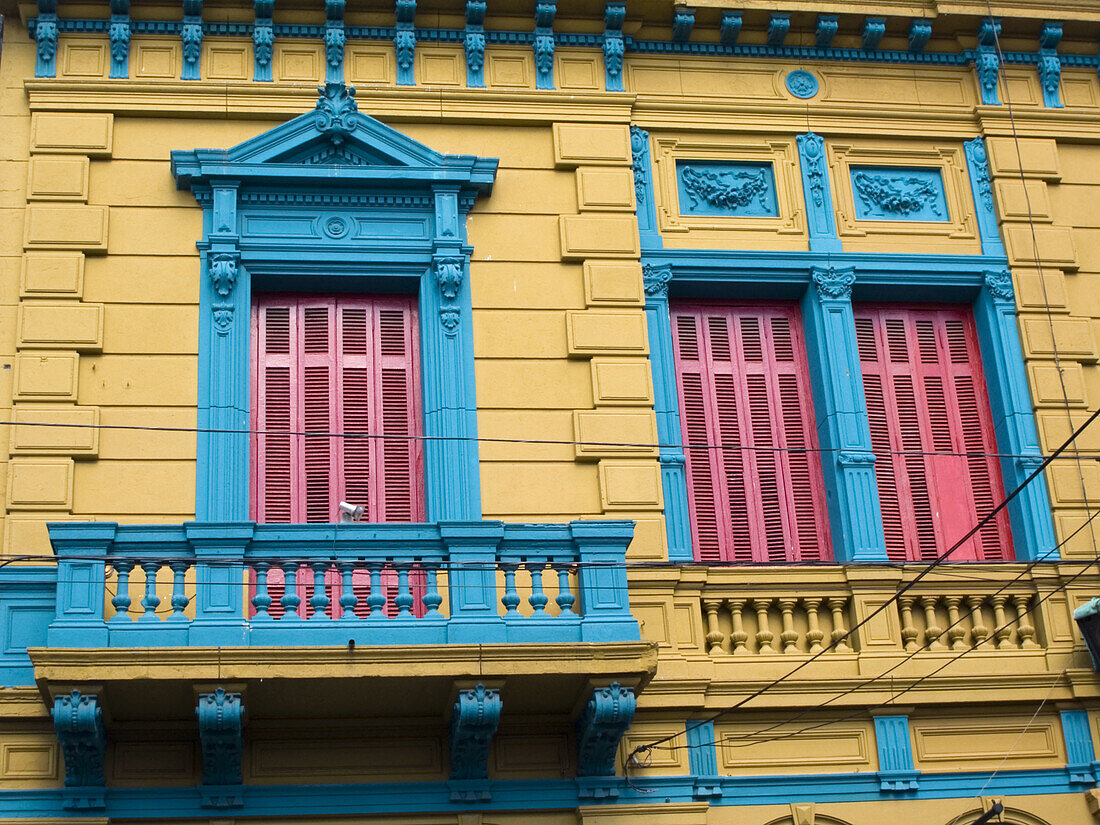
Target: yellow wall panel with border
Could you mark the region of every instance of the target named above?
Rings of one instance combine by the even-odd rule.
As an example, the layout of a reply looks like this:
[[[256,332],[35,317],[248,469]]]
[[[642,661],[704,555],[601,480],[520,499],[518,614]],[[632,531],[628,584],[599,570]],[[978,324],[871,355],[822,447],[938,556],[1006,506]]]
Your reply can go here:
[[[653,406],[652,370],[647,360],[615,358],[593,358],[591,364],[594,402],[597,407],[604,405],[631,406]]]
[[[38,203],[27,206],[24,234],[24,246],[33,249],[82,249],[88,252],[105,252],[107,248],[109,209],[105,206],[46,204]]]
[[[103,305],[87,303],[22,303],[18,309],[18,338],[20,346],[50,348],[74,349],[84,351],[98,350],[102,347],[103,329]]]
[[[72,459],[58,458],[13,458],[8,464],[7,495],[8,510],[63,510],[71,508],[73,499],[74,465]]]
[[[644,312],[607,309],[566,312],[568,349],[571,356],[580,357],[595,355],[648,355],[648,343]]]
[[[68,153],[85,153],[93,157],[106,157],[111,155],[113,143],[113,114],[35,112],[31,117],[31,150],[41,152]]]
[[[99,433],[99,411],[97,407],[77,407],[65,405],[39,406],[21,405],[13,410],[12,418],[15,423],[12,430],[10,450],[13,455],[68,455],[83,457],[95,457],[98,451]]]
[[[42,353],[24,352],[16,356],[13,385],[13,399],[19,401],[34,401],[49,400],[54,401],[75,400],[77,395],[79,354],[75,353],[53,352]]]
[[[85,79],[90,78],[101,78],[106,76],[110,61],[106,39],[80,36],[68,36],[62,35],[59,39],[59,54],[57,60],[57,72],[61,77]]]
[[[88,195],[89,161],[88,157],[70,156],[51,156],[38,155],[31,157],[28,165],[27,200],[86,200]]]
[[[392,46],[368,43],[347,43],[345,54],[345,69],[348,84],[393,84],[396,70]]]
[[[632,161],[629,130],[626,126],[554,123],[553,128],[554,165],[560,168],[571,168],[583,165],[614,165],[629,166]]]
[[[39,253],[30,252],[25,254],[22,259],[20,286],[20,294],[24,297],[81,297],[83,290],[83,283],[85,268],[85,256],[78,252]]]
[[[605,409],[601,410],[574,410],[574,443],[575,457],[579,460],[593,460],[601,458],[621,456],[638,457],[658,457],[658,440],[655,415],[650,410],[622,410]]]
[[[585,300],[588,305],[619,306],[643,306],[645,302],[641,265],[634,261],[585,261],[583,269]]]
[[[178,39],[165,37],[133,37],[131,41],[130,64],[131,73],[135,78],[148,79],[177,79],[181,72],[181,49]]]
[[[599,461],[599,471],[602,508],[606,511],[633,509],[643,510],[652,509],[659,510],[663,508],[663,497],[659,466],[655,461],[642,461],[608,460]]]

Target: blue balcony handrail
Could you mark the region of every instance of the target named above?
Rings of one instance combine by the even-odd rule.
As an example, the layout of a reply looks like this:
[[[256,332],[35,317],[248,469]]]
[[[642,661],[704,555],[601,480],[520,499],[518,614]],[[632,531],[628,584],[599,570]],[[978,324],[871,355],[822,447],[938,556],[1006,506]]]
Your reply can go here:
[[[565,524],[508,524],[492,521],[419,524],[277,524],[188,522],[176,525],[119,525],[111,523],[52,523],[47,526],[58,563],[57,609],[46,640],[50,647],[116,647],[381,644],[631,641],[640,639],[638,625],[629,612],[624,556],[635,526],[629,521],[576,521]]]

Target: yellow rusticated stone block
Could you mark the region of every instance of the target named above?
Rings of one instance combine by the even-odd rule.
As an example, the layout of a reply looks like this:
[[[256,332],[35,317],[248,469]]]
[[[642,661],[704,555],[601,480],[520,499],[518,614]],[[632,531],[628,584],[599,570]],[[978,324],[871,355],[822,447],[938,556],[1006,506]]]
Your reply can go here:
[[[204,38],[203,44],[202,72],[204,79],[217,80],[236,80],[240,81],[250,79],[253,67],[253,61],[250,49],[239,39]]]
[[[1045,180],[1029,180],[1022,182],[1017,179],[1002,179],[995,182],[1000,215],[1004,219],[1015,219],[1026,220],[1030,217],[1037,221],[1051,221],[1051,207]]]
[[[103,305],[92,303],[43,303],[21,303],[18,312],[18,339],[20,347],[73,349],[83,351],[94,351],[102,348],[103,326]]]
[[[628,168],[578,167],[576,174],[578,202],[580,211],[635,211],[635,194],[633,173]]]
[[[80,297],[83,291],[84,265],[84,254],[79,252],[60,252],[56,253],[26,253],[22,258],[20,293],[24,297],[45,297],[49,296]]]
[[[8,466],[7,505],[10,510],[71,510],[73,495],[74,461],[64,458],[13,458]]]
[[[666,529],[663,515],[651,513],[641,513],[617,512],[615,517],[635,520],[634,537],[627,550],[627,558],[631,560],[660,560],[667,559]]]
[[[564,359],[540,360],[495,359],[491,360],[477,359],[475,363],[475,373],[478,409],[579,409],[593,407],[588,364]]]
[[[49,249],[82,249],[89,252],[107,252],[109,208],[105,206],[32,204],[27,206],[24,234],[24,246],[28,248]]]
[[[638,457],[658,457],[656,422],[654,414],[649,410],[605,410],[574,410],[575,457],[579,460],[621,456]]]
[[[191,406],[177,408],[145,406],[105,407],[100,409],[100,420],[103,427],[100,431],[99,460],[118,459],[175,459],[194,460],[196,455],[196,433],[187,431],[196,427],[197,409],[192,399]],[[177,431],[157,431],[139,429],[154,420],[158,426],[180,429]]]
[[[416,50],[416,62],[417,84],[453,87],[464,85],[466,69],[461,47],[423,47]]]
[[[529,311],[517,310],[480,310],[475,319],[473,335],[475,358],[560,358],[565,356],[567,343],[562,328],[562,312],[550,310]],[[517,336],[516,330],[523,330],[525,334]]]
[[[592,358],[591,365],[594,404],[598,407],[602,405],[629,406],[651,406],[653,402],[652,374],[648,360],[637,358]]]
[[[535,70],[533,54],[528,50],[509,48],[495,48],[489,47],[485,54],[484,79],[487,88],[534,88]]]
[[[1062,175],[1056,142],[1052,139],[1028,138],[1019,138],[1018,143],[1019,152],[1017,152],[1017,141],[1010,137],[996,137],[987,140],[991,172],[996,177],[1014,176],[1018,178],[1022,170],[1024,176],[1049,180],[1058,180]]]
[[[78,387],[78,367],[79,355],[74,352],[54,352],[50,353],[21,353],[16,357],[14,381],[14,399],[19,401],[36,400],[75,400]]]
[[[392,46],[376,45],[365,43],[357,43],[353,45],[348,43],[345,54],[345,68],[349,83],[364,84],[393,84],[395,76],[394,50]]]
[[[648,355],[648,344],[644,311],[610,310],[571,311],[566,313],[567,329],[567,340],[569,355],[575,357],[586,357],[592,355]]]
[[[1058,354],[1063,357],[1071,357],[1087,361],[1095,360],[1097,356],[1096,344],[1091,319],[1076,317],[1055,317],[1051,318],[1028,316],[1021,320],[1026,356],[1054,356],[1056,342]]]
[[[629,166],[632,162],[629,131],[627,125],[553,124],[555,166],[561,168],[571,168],[582,165],[604,165]]]
[[[58,72],[62,77],[77,78],[103,78],[106,74],[109,61],[107,51],[107,43],[97,39],[62,37],[61,52],[58,62]]]
[[[1066,410],[1064,406],[1060,409],[1039,410],[1037,417],[1044,450],[1048,452],[1052,451],[1069,439],[1072,433],[1082,427],[1090,416],[1086,410]],[[1090,427],[1078,434],[1068,449],[1067,456],[1077,450],[1092,452],[1100,450],[1100,428]]]
[[[1068,269],[1076,269],[1078,265],[1076,247],[1074,242],[1073,231],[1070,227],[1052,226],[1040,226],[1032,227],[1026,224],[1016,224],[1003,227],[1010,260],[1014,265],[1034,266],[1037,256],[1042,264],[1058,266]]]
[[[1082,504],[1086,501],[1095,502],[1100,499],[1100,469],[1095,460],[1086,460],[1079,463],[1072,459],[1056,459],[1048,471],[1051,482],[1053,496],[1056,504]]]
[[[21,406],[12,410],[13,428],[10,451],[14,455],[69,455],[87,457],[97,455],[99,440],[99,407],[47,406],[37,407]],[[56,424],[73,425],[69,426],[51,426]]]
[[[632,509],[646,510],[653,509],[658,510],[663,508],[662,488],[659,467],[656,461],[600,460],[599,465],[600,493],[602,508],[606,511]]]
[[[555,410],[525,409],[521,414],[514,410],[496,410],[478,409],[478,435],[482,440],[479,446],[479,457],[481,462],[516,462],[520,461],[565,462],[574,460],[574,451],[571,443],[574,439],[573,417],[571,411]]]
[[[523,264],[510,262],[480,261],[471,264],[470,281],[472,303],[475,310],[485,309],[583,309],[586,305],[582,279],[577,277],[577,268],[559,263],[533,263]]]
[[[275,79],[279,81],[291,81],[315,83],[321,81],[324,69],[324,61],[321,44],[297,39],[281,42],[277,39],[275,43],[273,63]]]
[[[179,77],[180,47],[178,39],[155,37],[141,38],[135,37],[131,39],[130,68],[135,78],[152,79],[175,79]]]
[[[637,225],[633,215],[580,215],[582,216],[559,216],[562,257],[566,259],[580,259],[590,257],[612,258],[638,257],[640,253]]]
[[[603,82],[603,69],[599,61],[591,52],[583,50],[556,49],[555,54],[557,87],[562,90],[577,91],[601,91]]]
[[[1056,535],[1060,543],[1059,552],[1063,557],[1078,557],[1095,558],[1095,548],[1100,547],[1100,518],[1088,523],[1089,519],[1096,511],[1094,506],[1089,513],[1083,510],[1073,511],[1060,511],[1055,514]]]
[[[1085,406],[1087,401],[1083,369],[1076,361],[1061,362],[1061,376],[1057,367],[1052,363],[1029,363],[1028,368],[1033,396],[1036,404],[1058,406],[1068,403],[1074,406]]]
[[[30,157],[28,167],[27,200],[87,200],[90,162],[87,156],[51,156],[39,155]]]
[[[39,112],[31,115],[31,152],[39,152],[88,154],[93,157],[109,157],[112,151],[113,127],[113,114],[75,113],[49,113]]]
[[[583,272],[586,304],[591,305],[614,306],[644,306],[645,300],[641,265],[635,261],[585,261]]]
[[[1038,269],[1013,269],[1013,276],[1016,288],[1017,304],[1022,309],[1031,308],[1045,311],[1048,307],[1055,311],[1065,311],[1068,302],[1065,273],[1060,269],[1048,267],[1042,270],[1042,279]]]

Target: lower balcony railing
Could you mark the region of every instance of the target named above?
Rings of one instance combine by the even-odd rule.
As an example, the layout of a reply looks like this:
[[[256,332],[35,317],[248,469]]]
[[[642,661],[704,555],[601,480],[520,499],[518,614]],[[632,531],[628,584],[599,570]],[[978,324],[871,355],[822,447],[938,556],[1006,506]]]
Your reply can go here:
[[[57,612],[48,634],[48,647],[118,647],[580,642],[618,642],[639,640],[639,626],[629,612],[624,554],[633,534],[631,521],[577,521],[567,524],[509,524],[480,521],[427,524],[262,525],[251,523],[187,523],[180,525],[119,525],[111,523],[54,523],[48,527],[58,561]]]

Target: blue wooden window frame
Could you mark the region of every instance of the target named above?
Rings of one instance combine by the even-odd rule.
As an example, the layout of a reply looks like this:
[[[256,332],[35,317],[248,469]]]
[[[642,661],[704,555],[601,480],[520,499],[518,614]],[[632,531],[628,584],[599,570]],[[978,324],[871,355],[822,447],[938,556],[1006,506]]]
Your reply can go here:
[[[180,189],[190,189],[203,209],[203,235],[197,244],[201,258],[196,519],[200,521],[246,521],[249,514],[249,318],[252,290],[413,292],[418,295],[424,446],[425,503],[429,521],[481,519],[471,303],[468,279],[470,248],[464,221],[477,196],[491,192],[497,159],[439,154],[356,110],[353,89],[331,82],[322,91],[316,109],[230,149],[172,152],[172,170]]]
[[[979,137],[964,145],[982,246],[980,255],[941,255],[844,252],[838,238],[823,139],[812,132],[797,136],[811,248],[806,253],[664,249],[656,223],[647,133],[635,127],[632,136],[650,349],[659,440],[669,558],[673,561],[694,562],[668,298],[800,300],[802,307],[820,446],[827,451],[822,458],[835,559],[839,562],[887,562],[852,312],[852,301],[968,303],[973,309],[990,400],[1005,489],[1015,489],[1042,461],[1017,326],[1012,280],[996,221],[984,142]],[[1008,505],[1017,560],[1057,561],[1058,556],[1045,478],[1038,478]]]

